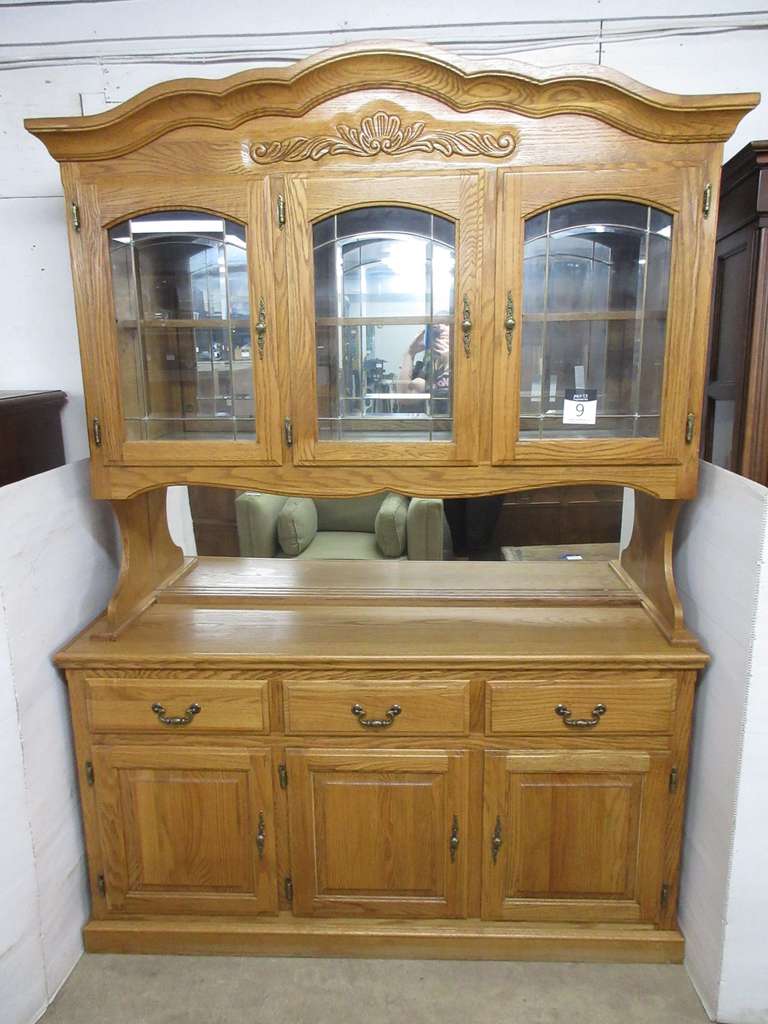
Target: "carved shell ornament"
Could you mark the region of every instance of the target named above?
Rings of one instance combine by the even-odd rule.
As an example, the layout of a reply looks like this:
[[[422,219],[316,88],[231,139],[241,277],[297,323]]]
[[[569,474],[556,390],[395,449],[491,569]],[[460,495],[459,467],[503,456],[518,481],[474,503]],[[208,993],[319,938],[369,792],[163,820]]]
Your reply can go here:
[[[283,140],[253,144],[250,148],[251,159],[257,163],[290,162],[308,159],[319,160],[325,156],[346,155],[363,157],[418,152],[465,156],[506,157],[514,151],[516,144],[514,136],[510,133],[494,134],[471,129],[461,130],[427,129],[426,122],[418,121],[404,126],[400,115],[379,111],[362,119],[357,127],[345,124],[335,126],[336,135],[322,135],[311,138],[299,136]]]

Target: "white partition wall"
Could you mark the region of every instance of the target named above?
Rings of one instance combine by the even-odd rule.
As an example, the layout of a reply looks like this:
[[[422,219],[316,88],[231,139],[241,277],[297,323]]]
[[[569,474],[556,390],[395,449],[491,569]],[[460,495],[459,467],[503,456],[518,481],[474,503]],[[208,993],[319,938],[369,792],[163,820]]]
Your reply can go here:
[[[768,1020],[768,668],[768,489],[722,469],[702,462],[699,495],[684,508],[679,527],[675,572],[689,627],[698,635],[712,659],[699,685],[694,721],[693,748],[683,856],[680,915],[686,942],[686,964],[709,1015],[723,1024],[766,1024]]]
[[[51,656],[103,609],[113,588],[117,570],[118,550],[113,513],[107,503],[90,500],[88,462],[79,462],[0,488],[0,1020],[4,1024],[29,1024],[41,1015],[82,954],[81,929],[88,912],[84,857],[66,689],[62,674],[52,665]]]

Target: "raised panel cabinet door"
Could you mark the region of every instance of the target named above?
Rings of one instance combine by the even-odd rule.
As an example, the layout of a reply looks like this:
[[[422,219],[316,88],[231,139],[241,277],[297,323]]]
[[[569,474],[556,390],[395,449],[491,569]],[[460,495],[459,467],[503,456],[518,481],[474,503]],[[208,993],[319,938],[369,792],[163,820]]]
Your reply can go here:
[[[183,747],[171,746],[94,747],[95,792],[108,907],[113,911],[148,914],[249,914],[277,911],[276,863],[270,751]]]
[[[467,834],[468,755],[463,751],[340,750],[288,750],[287,755],[293,912],[299,915],[396,917],[401,918],[462,917],[465,913],[468,855]]]
[[[688,435],[688,414],[700,409],[706,355],[710,272],[715,218],[704,219],[701,206],[706,176],[701,166],[650,165],[501,173],[499,273],[495,312],[493,454],[494,463],[582,463],[677,464],[696,459],[696,449]]]
[[[275,311],[275,281],[283,274],[272,241],[267,179],[244,186],[164,184],[156,180],[146,186],[82,185],[79,189],[81,228],[72,240],[79,328],[83,352],[89,415],[99,419],[98,452],[107,463],[149,466],[231,464],[278,464],[282,457],[282,410],[278,388],[278,335]]]
[[[661,899],[670,764],[667,754],[620,752],[561,752],[486,753],[483,840],[483,915],[486,919],[579,922],[655,922]]]
[[[293,388],[293,455],[295,463],[470,464],[478,460],[478,384],[483,328],[480,304],[483,177],[479,171],[451,173],[325,176],[291,175],[286,181],[291,377]]]

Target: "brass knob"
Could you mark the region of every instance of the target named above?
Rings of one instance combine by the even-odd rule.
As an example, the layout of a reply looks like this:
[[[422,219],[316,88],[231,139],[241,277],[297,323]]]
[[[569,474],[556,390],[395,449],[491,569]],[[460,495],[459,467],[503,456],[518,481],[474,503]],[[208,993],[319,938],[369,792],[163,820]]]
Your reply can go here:
[[[258,818],[258,826],[256,842],[259,859],[263,861],[264,853],[266,832],[265,831],[265,824],[263,812],[260,812]]]
[[[455,814],[452,818],[452,825],[449,843],[450,857],[451,862],[454,863],[459,845],[459,825],[458,818]]]
[[[494,830],[492,834],[491,843],[491,849],[492,861],[494,865],[496,865],[499,852],[502,845],[502,830],[500,816],[497,816]]]

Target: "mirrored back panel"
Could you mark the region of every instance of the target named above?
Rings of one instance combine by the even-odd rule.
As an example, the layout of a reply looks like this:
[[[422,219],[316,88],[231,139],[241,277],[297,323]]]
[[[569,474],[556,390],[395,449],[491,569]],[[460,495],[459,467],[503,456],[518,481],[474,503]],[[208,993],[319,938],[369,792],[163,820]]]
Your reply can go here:
[[[109,239],[118,346],[121,392],[127,440],[255,440],[255,429],[248,273],[245,226],[204,212],[166,211],[134,217],[110,229]]]
[[[453,221],[422,210],[393,206],[370,206],[326,217],[313,225],[317,378],[318,388],[318,433],[320,440],[363,441],[416,441],[451,440],[453,436],[452,370],[454,355],[454,291],[456,230]]]
[[[550,209],[529,218],[525,223],[520,418],[520,439],[562,438],[659,437],[660,427],[672,228],[672,216],[660,210],[634,202],[607,199],[582,201]]]

